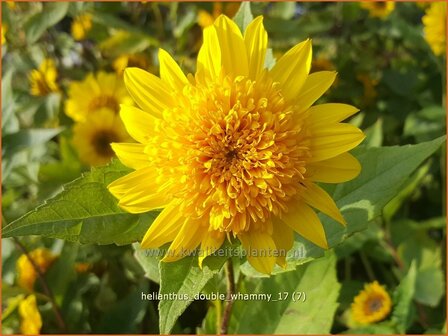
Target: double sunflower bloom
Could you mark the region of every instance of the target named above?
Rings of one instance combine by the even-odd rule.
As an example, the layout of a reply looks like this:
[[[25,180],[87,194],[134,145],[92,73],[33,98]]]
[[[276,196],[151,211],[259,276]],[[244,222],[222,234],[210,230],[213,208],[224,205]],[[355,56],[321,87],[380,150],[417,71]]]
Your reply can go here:
[[[309,74],[312,56],[311,41],[307,40],[293,47],[280,58],[272,69],[266,69],[265,62],[268,40],[261,16],[249,24],[243,36],[236,24],[222,14],[212,25],[204,29],[204,41],[198,55],[196,73],[186,76],[168,53],[161,49],[159,53],[160,78],[138,68],[126,68],[124,75],[125,85],[137,106],[121,105],[120,115],[128,132],[138,143],[113,143],[112,147],[119,159],[135,171],[113,182],[107,187],[119,201],[119,206],[131,213],[141,213],[157,209],[163,209],[146,233],[141,244],[142,248],[157,248],[167,243],[171,243],[163,261],[176,261],[199,247],[199,265],[209,255],[221,247],[226,237],[238,239],[247,252],[248,260],[255,269],[263,273],[271,273],[275,264],[286,267],[285,253],[293,247],[294,231],[322,248],[328,247],[323,225],[317,215],[316,209],[343,225],[347,225],[334,201],[316,182],[339,183],[354,179],[360,172],[360,164],[348,151],[357,146],[364,138],[362,131],[352,125],[340,122],[359,111],[351,105],[331,103],[312,106],[334,82],[337,73],[330,71],[322,71]]]

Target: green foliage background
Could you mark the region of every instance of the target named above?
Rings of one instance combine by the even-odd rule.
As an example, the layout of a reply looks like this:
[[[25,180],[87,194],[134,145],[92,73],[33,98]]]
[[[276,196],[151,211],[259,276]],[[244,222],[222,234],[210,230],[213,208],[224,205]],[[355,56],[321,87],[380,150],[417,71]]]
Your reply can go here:
[[[267,278],[258,273],[243,259],[234,258],[238,293],[307,293],[305,302],[293,300],[292,296],[276,302],[258,301],[238,301],[233,305],[229,333],[381,333],[445,333],[446,214],[445,87],[445,57],[435,57],[423,38],[421,18],[425,12],[414,3],[397,3],[394,11],[385,19],[372,18],[358,3],[283,3],[245,3],[234,18],[243,29],[253,16],[264,15],[272,49],[271,62],[290,47],[307,38],[313,38],[314,59],[325,59],[338,73],[338,81],[321,101],[342,102],[358,106],[362,112],[349,121],[365,130],[368,139],[354,152],[364,168],[358,179],[336,186],[323,186],[332,194],[348,223],[346,230],[328,218],[321,216],[331,248],[327,252],[297,236],[293,250],[288,254],[288,269],[276,268],[273,276]],[[17,286],[16,262],[21,253],[12,237],[29,249],[45,246],[60,256],[45,276],[70,333],[215,333],[222,317],[223,303],[219,301],[189,300],[142,300],[142,293],[188,294],[225,292],[222,257],[207,258],[201,271],[192,257],[171,264],[159,263],[159,258],[147,256],[137,243],[158,213],[135,215],[122,211],[104,186],[130,171],[116,160],[107,166],[90,169],[82,165],[71,143],[71,121],[63,113],[67,84],[97,70],[112,71],[111,63],[118,55],[143,52],[152,60],[150,70],[157,73],[157,49],[162,47],[170,52],[186,72],[194,72],[195,57],[201,42],[201,29],[196,22],[199,10],[213,11],[214,3],[162,3],[144,2],[122,3],[19,3],[13,8],[2,2],[2,22],[7,25],[6,43],[2,48],[2,255],[3,333],[19,333],[19,319],[15,297],[29,292]],[[351,302],[365,284],[375,280],[385,285],[393,300],[393,312],[382,322],[362,327],[350,325],[347,320]],[[56,60],[62,92],[42,97],[30,96],[27,76],[46,56]],[[49,301],[37,282],[35,288],[43,321],[42,333],[61,333]],[[70,25],[74,17],[86,11],[92,14],[94,26],[86,40],[75,42],[70,34]],[[92,268],[86,273],[74,272],[77,262],[88,262]],[[126,40],[109,40],[119,29],[130,33]]]

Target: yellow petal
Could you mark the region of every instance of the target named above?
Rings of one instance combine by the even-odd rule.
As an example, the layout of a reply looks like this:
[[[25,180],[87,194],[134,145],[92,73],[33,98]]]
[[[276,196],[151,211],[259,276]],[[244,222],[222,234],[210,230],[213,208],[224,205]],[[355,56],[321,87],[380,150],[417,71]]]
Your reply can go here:
[[[346,222],[334,201],[327,192],[318,186],[314,183],[305,183],[305,185],[301,195],[304,201],[309,205],[322,212],[340,223],[345,226]]]
[[[277,250],[279,254],[277,257],[277,264],[285,269],[287,265],[286,262],[286,255],[289,250],[293,247],[294,239],[294,234],[292,229],[278,218],[274,218],[273,223],[273,232],[272,237],[276,246]]]
[[[116,180],[107,186],[109,190],[119,201],[118,205],[129,212],[134,213],[141,213],[156,209],[164,208],[169,202],[169,195],[159,190],[160,186],[157,182],[157,171],[151,167],[150,167],[137,170]]]
[[[365,137],[364,133],[356,127],[350,124],[340,123],[341,124],[328,125],[322,126],[313,130],[311,137],[310,147],[312,156],[308,162],[315,162],[325,160],[339,155],[352,149],[362,142]]]
[[[313,127],[317,125],[336,123],[340,122],[344,120],[358,112],[360,110],[353,106],[345,104],[335,103],[328,103],[326,104],[322,104],[310,107],[308,111],[309,111],[309,117],[310,125]]]
[[[299,95],[297,95],[295,100],[298,106],[297,114],[306,110],[328,90],[336,78],[337,73],[333,71],[319,71],[321,72],[316,72],[309,75],[304,83]]]
[[[353,179],[358,176],[361,170],[361,166],[358,160],[352,155],[348,153],[343,153],[333,158],[308,164],[306,173],[307,179],[317,182],[330,183],[342,183]]]
[[[150,163],[148,155],[144,153],[145,145],[140,144],[136,143],[112,143],[111,146],[117,156],[122,163],[128,167],[135,169],[141,169],[139,168],[149,167]]]
[[[197,248],[207,232],[207,230],[205,227],[201,226],[200,221],[196,220],[186,219],[183,225],[179,231],[176,237],[170,246],[162,261],[167,262],[171,262],[176,261],[183,258],[187,256],[191,253]]]
[[[126,68],[124,72],[124,79],[127,90],[128,89],[129,93],[136,103],[145,111],[157,117],[161,117],[163,112],[166,107],[172,105],[172,99],[169,87],[164,81],[150,73],[141,69],[132,67],[130,68]]]
[[[224,15],[220,15],[216,20],[214,24],[219,42],[220,48],[221,49],[222,65],[226,73],[235,76],[241,75],[246,76],[248,75],[248,63],[245,44],[241,32],[236,23]]]
[[[173,201],[166,206],[153,222],[150,227],[147,231],[141,243],[141,248],[157,248],[169,242],[173,241],[184,223],[185,219],[179,210],[179,202]]]
[[[223,232],[217,231],[209,231],[206,235],[202,241],[198,260],[199,262],[199,267],[202,268],[202,264],[204,259],[208,256],[212,254],[221,247],[222,244],[225,238],[225,234]]]
[[[311,208],[303,202],[298,201],[295,203],[290,205],[289,211],[282,216],[281,220],[306,239],[310,241],[320,247],[328,250],[328,245],[323,226],[318,217],[312,208]]]
[[[160,66],[160,78],[170,85],[174,89],[181,91],[186,84],[188,84],[188,81],[185,75],[179,66],[175,61],[170,55],[169,53],[162,49],[159,49],[158,55]]]
[[[307,76],[310,70],[311,65],[312,51],[311,40],[307,40],[298,44],[286,52],[277,62],[270,72],[276,82],[277,81],[281,83],[283,95],[290,101],[295,101],[301,92],[303,87],[307,80]]]
[[[248,25],[245,32],[244,37],[244,41],[246,46],[247,56],[249,64],[249,78],[256,80],[264,68],[265,58],[267,48],[268,40],[268,36],[266,31],[263,25],[263,16],[259,16]]]
[[[210,26],[203,30],[203,44],[198,54],[197,61],[197,68],[198,72],[203,72],[207,74],[213,78],[217,77],[220,73],[221,69],[221,51],[217,34],[216,30],[214,26]]]
[[[123,209],[131,213],[142,213],[157,209],[165,208],[170,201],[167,195],[162,192],[156,193],[153,194],[144,189],[145,185],[137,188],[120,198],[118,205]]]
[[[141,143],[147,143],[154,132],[153,132],[157,119],[152,115],[132,106],[120,105],[120,116],[122,120],[129,135],[137,141]]]
[[[270,234],[266,232],[252,231],[254,232],[247,232],[237,235],[247,253],[247,258],[249,262],[258,272],[266,274],[270,274],[271,273],[276,262],[276,258],[275,253],[276,247],[274,242]]]

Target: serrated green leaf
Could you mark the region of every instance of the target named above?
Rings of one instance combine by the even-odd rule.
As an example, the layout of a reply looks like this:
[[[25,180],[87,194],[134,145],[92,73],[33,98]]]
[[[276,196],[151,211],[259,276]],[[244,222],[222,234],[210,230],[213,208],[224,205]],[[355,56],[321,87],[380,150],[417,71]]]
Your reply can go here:
[[[336,275],[336,258],[332,253],[329,257],[323,258],[291,272],[264,279],[252,279],[246,282],[247,286],[246,292],[253,294],[272,294],[272,300],[246,301],[238,301],[234,303],[230,327],[231,333],[240,334],[251,334],[255,333],[262,334],[322,334],[329,333],[331,328],[334,314],[338,305],[337,300],[340,288]],[[303,301],[303,293],[305,293],[305,300]],[[294,293],[302,293],[298,300],[299,295]],[[284,299],[287,295],[286,299],[279,300],[280,296]]]
[[[204,260],[202,271],[198,266],[198,258],[195,256],[190,256],[175,262],[170,263],[160,262],[160,294],[163,295],[177,294],[179,296],[186,296],[186,300],[180,299],[162,299],[159,303],[159,311],[160,315],[159,324],[160,334],[169,334],[178,318],[193,300],[195,295],[200,292],[209,280],[220,271],[226,259],[225,257],[209,257]]]
[[[445,140],[445,136],[431,141],[415,145],[372,148],[360,148],[353,152],[360,162],[362,166],[361,174],[355,179],[349,182],[334,186],[328,186],[327,189],[337,204],[348,224],[346,229],[333,220],[321,214],[319,216],[324,226],[329,246],[334,247],[338,245],[353,234],[366,229],[369,222],[380,215],[384,207],[393,197],[397,195],[410,175],[417,169],[422,162],[433,154]],[[273,274],[294,270],[296,266],[323,256],[325,251],[311,243],[300,236],[296,235],[296,239],[293,249],[289,252],[287,257],[288,265],[286,269],[275,266]],[[249,264],[244,263],[242,270],[245,274],[252,276],[263,276],[252,268]]]
[[[42,205],[13,222],[3,228],[3,238],[8,237],[28,235],[39,235],[82,243],[107,244],[115,243],[120,245],[134,242],[141,239],[144,233],[157,215],[156,211],[140,215],[126,213],[117,206],[117,201],[106,188],[107,184],[129,172],[128,168],[124,167],[119,161],[113,161],[109,166],[97,168],[93,168],[91,172],[66,185],[61,193],[47,201]]]
[[[243,3],[242,1],[238,11],[235,15],[233,19],[243,33],[245,33],[244,32],[246,28],[253,19],[253,15],[251,11],[251,6],[250,1],[244,1]]]

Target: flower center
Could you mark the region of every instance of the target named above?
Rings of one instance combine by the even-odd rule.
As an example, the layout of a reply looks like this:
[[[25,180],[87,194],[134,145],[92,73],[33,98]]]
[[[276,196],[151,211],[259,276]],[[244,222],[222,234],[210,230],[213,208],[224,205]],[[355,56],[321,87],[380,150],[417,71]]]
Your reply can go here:
[[[212,83],[198,77],[195,84],[188,85],[176,99],[178,105],[164,112],[164,117],[157,129],[160,133],[154,138],[152,158],[161,169],[162,178],[174,181],[175,189],[171,191],[175,197],[182,200],[182,212],[192,217],[199,218],[206,216],[210,217],[209,226],[214,230],[237,233],[248,230],[251,225],[261,230],[271,230],[270,214],[278,215],[287,210],[287,203],[297,193],[305,171],[305,161],[309,154],[303,122],[304,117],[295,115],[293,106],[286,103],[277,84],[266,78],[257,82],[244,77],[231,78],[222,77]]]
[[[107,95],[99,95],[91,100],[88,106],[89,112],[93,112],[101,108],[108,108],[116,112],[120,111],[119,110],[119,105],[117,101],[113,96]]]
[[[380,310],[383,306],[383,303],[381,297],[376,297],[369,299],[366,303],[366,312],[367,314],[371,314],[376,312]]]
[[[94,135],[92,139],[92,145],[97,155],[108,158],[114,156],[114,153],[110,145],[113,142],[120,140],[116,133],[112,131],[108,130],[101,130]]]

